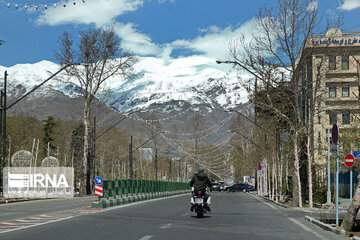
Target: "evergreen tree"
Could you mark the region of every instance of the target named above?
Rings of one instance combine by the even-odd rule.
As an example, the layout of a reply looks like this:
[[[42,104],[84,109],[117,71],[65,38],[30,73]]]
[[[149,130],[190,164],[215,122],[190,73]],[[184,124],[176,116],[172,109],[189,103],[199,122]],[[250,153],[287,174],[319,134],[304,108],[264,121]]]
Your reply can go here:
[[[44,144],[43,149],[44,156],[45,158],[48,154],[48,151],[54,150],[56,148],[53,144],[54,139],[53,136],[54,131],[53,130],[56,125],[55,120],[53,116],[48,116],[48,119],[41,121],[45,123],[43,130],[44,134],[43,141]]]

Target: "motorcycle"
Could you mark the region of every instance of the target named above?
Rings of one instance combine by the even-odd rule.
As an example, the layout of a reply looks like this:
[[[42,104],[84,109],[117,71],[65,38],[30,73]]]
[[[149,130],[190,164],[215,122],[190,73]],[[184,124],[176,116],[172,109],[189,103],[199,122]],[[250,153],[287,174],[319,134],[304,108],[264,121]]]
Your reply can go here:
[[[194,210],[196,213],[198,218],[202,218],[207,211],[208,204],[210,204],[210,195],[206,200],[206,191],[196,191],[198,192],[193,192],[192,196],[192,200],[191,203],[193,204]]]

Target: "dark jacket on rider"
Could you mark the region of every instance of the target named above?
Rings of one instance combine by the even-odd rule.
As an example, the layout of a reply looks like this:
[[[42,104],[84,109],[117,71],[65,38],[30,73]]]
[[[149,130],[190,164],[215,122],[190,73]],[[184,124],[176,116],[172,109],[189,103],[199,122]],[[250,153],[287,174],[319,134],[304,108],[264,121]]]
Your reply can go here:
[[[195,174],[191,180],[190,185],[192,187],[194,187],[194,191],[200,191],[205,190],[207,186],[211,187],[211,182],[207,175],[205,173],[201,174],[197,173],[198,174]]]

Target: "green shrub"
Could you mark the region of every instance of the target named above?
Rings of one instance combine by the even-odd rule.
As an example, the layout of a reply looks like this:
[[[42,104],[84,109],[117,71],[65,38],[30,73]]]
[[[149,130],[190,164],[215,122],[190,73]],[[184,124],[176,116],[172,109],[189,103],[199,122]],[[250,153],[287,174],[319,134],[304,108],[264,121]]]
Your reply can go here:
[[[322,186],[324,187],[314,187],[313,197],[313,201],[314,203],[318,203],[323,204],[327,202],[327,186]],[[332,197],[334,193],[334,188],[335,187],[331,186],[331,193]]]

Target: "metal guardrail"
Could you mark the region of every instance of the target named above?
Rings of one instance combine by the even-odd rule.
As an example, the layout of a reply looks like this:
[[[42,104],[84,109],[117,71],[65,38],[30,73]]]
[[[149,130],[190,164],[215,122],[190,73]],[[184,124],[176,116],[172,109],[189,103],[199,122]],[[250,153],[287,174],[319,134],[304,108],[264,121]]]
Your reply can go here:
[[[144,180],[123,179],[121,180],[105,180],[103,183],[103,198],[109,199],[111,197],[116,198],[118,195],[120,198],[127,197],[137,197],[145,195],[157,195],[168,192],[172,192],[186,190],[190,190],[190,186],[189,183],[179,182],[160,181]]]

